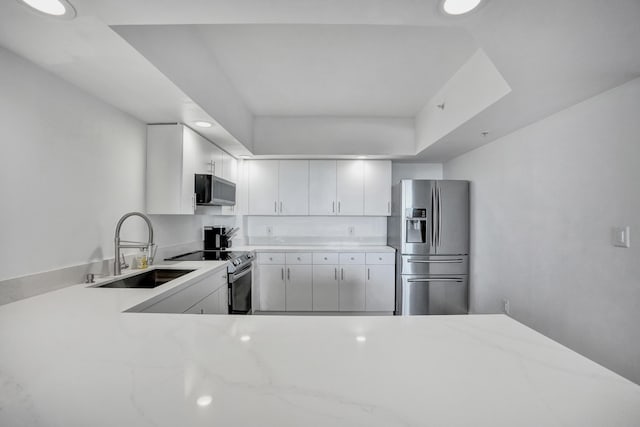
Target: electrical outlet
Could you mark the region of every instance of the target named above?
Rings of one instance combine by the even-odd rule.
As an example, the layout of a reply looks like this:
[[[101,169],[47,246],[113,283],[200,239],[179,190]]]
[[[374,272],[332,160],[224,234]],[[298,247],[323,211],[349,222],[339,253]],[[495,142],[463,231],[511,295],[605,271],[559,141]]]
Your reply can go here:
[[[266,229],[267,236],[272,236],[273,234],[273,227],[271,226],[267,226]]]
[[[613,245],[617,247],[630,248],[630,226],[620,226],[618,227],[613,227],[612,233],[613,241]]]
[[[348,229],[348,235],[350,236],[354,236],[355,232],[355,227],[353,226],[349,226]]]
[[[503,312],[508,315],[512,314],[511,313],[510,308],[510,303],[509,299],[504,299],[502,300],[503,304]]]

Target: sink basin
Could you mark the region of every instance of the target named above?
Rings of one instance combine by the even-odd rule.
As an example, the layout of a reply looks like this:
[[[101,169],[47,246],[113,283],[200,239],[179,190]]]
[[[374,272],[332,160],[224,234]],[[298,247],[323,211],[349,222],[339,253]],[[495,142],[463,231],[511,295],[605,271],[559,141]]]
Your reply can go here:
[[[172,269],[155,269],[132,276],[116,280],[96,287],[104,288],[154,288],[196,270]]]

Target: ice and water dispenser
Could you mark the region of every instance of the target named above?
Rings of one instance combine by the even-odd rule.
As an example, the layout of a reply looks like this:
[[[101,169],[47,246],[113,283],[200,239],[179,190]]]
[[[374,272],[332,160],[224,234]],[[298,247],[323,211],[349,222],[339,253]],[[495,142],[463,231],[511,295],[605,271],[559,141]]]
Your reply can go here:
[[[406,224],[405,228],[406,232],[406,243],[427,243],[426,237],[427,233],[427,209],[419,208],[407,208],[405,217]]]

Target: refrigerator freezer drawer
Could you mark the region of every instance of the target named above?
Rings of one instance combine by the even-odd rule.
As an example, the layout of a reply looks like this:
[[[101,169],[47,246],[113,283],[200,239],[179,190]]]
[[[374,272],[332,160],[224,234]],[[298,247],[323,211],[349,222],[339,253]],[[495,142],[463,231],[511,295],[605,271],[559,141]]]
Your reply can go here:
[[[461,314],[468,314],[468,280],[466,276],[454,276],[440,277],[409,275],[402,275],[402,298],[401,315],[438,315]]]
[[[468,255],[453,256],[435,255],[431,256],[419,255],[402,255],[401,274],[428,275],[468,275]]]

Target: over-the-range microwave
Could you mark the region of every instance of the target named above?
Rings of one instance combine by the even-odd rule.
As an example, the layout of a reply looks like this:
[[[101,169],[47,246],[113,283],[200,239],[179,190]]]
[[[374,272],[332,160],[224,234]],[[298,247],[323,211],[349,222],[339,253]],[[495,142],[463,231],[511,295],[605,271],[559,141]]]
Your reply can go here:
[[[234,206],[236,203],[236,184],[232,182],[210,174],[195,174],[195,184],[196,204],[207,206]]]

